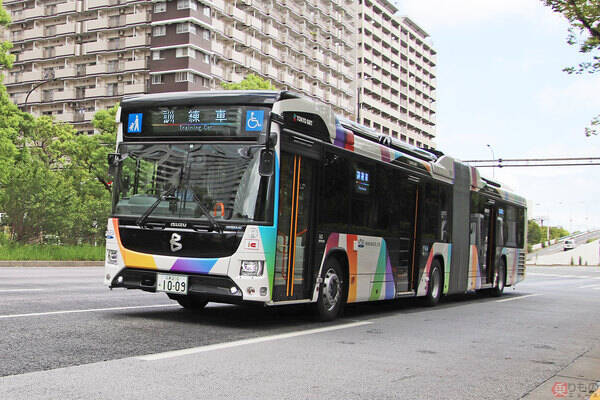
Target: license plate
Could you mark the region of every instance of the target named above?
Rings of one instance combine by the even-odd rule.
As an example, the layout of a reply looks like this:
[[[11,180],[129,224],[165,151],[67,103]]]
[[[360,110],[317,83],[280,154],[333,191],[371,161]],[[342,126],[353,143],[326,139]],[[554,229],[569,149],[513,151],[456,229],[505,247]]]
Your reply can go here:
[[[157,291],[169,293],[180,294],[187,294],[188,290],[188,277],[183,275],[157,274]]]

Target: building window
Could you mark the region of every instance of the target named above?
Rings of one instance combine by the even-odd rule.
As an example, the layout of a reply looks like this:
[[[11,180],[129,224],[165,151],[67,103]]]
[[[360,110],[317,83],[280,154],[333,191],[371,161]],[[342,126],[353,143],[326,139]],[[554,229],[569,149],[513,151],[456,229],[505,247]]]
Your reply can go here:
[[[210,64],[210,55],[206,54],[204,54],[204,63]]]
[[[201,85],[204,87],[209,87],[209,79],[202,77],[201,78]]]
[[[177,72],[175,76],[175,81],[178,82],[193,82],[193,74],[190,74],[192,73],[185,71],[187,72]]]
[[[177,3],[177,8],[178,10],[185,9],[190,9],[197,10],[196,1],[194,0],[178,0]]]
[[[153,51],[152,54],[153,60],[160,60],[164,58],[161,58],[161,51],[157,50],[155,51]]]
[[[207,41],[210,41],[210,31],[205,29],[203,31],[203,39]]]
[[[211,11],[210,7],[204,7],[203,12],[205,16],[210,17],[211,15]]]
[[[177,48],[176,51],[176,57],[180,58],[181,57],[185,57],[196,58],[196,51],[193,49],[188,47],[184,47],[182,48]]]
[[[154,13],[157,13],[166,12],[167,5],[166,2],[158,2],[154,4]]]
[[[178,34],[183,33],[191,33],[195,34],[196,32],[196,28],[195,24],[191,23],[179,23],[178,25],[177,23],[176,31]]]
[[[162,84],[163,82],[163,75],[152,75],[152,84]]]
[[[118,84],[116,83],[108,83],[107,86],[107,96],[114,96],[118,95]]]
[[[166,26],[164,25],[158,25],[153,28],[153,36],[165,36],[166,34]]]

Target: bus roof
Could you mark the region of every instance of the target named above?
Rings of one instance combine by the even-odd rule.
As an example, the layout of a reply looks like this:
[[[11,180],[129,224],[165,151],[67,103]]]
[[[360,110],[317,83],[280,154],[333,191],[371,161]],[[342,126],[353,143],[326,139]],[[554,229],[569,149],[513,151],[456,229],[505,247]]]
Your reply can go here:
[[[207,103],[228,105],[229,104],[267,106],[271,106],[277,101],[290,98],[297,98],[302,97],[294,92],[286,91],[252,90],[223,90],[219,91],[202,91],[161,93],[127,96],[124,97],[121,103],[121,107],[125,109],[129,108],[167,106],[172,105],[187,105]]]

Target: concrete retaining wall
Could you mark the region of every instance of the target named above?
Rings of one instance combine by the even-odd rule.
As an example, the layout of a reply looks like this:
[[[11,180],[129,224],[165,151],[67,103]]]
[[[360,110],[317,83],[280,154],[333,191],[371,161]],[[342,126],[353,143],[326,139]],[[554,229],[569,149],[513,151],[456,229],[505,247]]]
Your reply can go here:
[[[562,251],[554,254],[538,256],[534,255],[532,259],[528,260],[528,264],[539,265],[600,265],[600,240],[596,240],[596,241],[578,246],[574,249],[566,251]]]

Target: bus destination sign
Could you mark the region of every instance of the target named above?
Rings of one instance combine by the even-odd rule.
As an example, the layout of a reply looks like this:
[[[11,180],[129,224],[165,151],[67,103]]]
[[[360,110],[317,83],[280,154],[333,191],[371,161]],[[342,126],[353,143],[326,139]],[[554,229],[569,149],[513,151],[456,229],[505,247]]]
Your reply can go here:
[[[175,106],[173,107],[160,107],[142,112],[138,111],[128,113],[123,118],[125,136],[130,138],[149,137],[252,137],[257,137],[259,133],[263,131],[265,124],[265,110],[257,107],[185,106]]]

